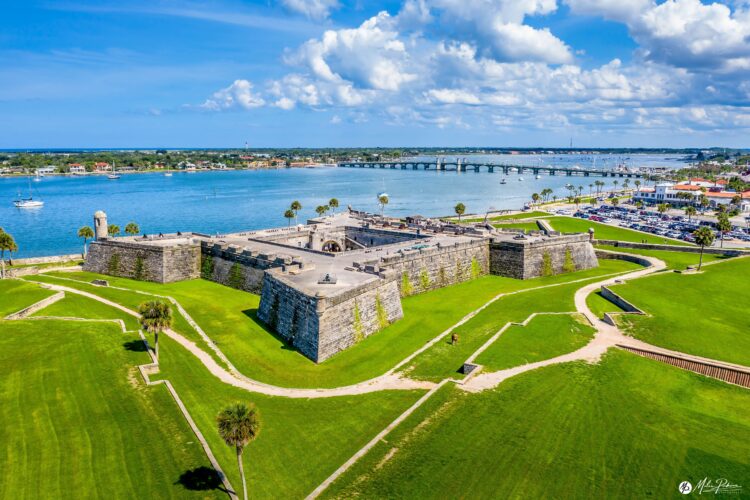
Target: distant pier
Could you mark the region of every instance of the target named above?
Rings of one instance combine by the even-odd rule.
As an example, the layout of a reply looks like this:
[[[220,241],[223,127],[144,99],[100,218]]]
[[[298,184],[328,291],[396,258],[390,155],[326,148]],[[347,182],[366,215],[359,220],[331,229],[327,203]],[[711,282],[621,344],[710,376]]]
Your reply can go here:
[[[479,172],[484,169],[491,173],[496,170],[504,172],[502,174],[530,172],[534,175],[546,174],[550,176],[581,176],[586,177],[593,176],[631,178],[642,178],[650,174],[643,172],[631,172],[608,169],[591,169],[567,167],[518,165],[465,161],[461,159],[450,161],[438,159],[433,161],[421,160],[408,160],[377,162],[339,162],[337,167],[354,168],[378,168],[385,169],[451,171],[462,172],[472,171]]]

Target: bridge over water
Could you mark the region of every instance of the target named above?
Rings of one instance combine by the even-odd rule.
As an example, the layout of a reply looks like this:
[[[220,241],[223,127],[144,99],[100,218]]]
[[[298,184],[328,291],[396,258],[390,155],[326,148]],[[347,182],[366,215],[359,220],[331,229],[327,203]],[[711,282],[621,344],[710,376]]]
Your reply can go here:
[[[435,160],[407,160],[376,162],[339,162],[338,167],[355,168],[362,168],[401,169],[467,172],[468,171],[480,172],[481,169],[485,169],[492,174],[496,169],[506,175],[512,172],[522,173],[527,172],[537,175],[544,173],[549,175],[580,176],[587,177],[592,176],[613,177],[642,178],[649,174],[643,173],[618,171],[614,170],[592,169],[565,167],[501,164],[494,163],[465,161],[461,159],[449,161],[439,159]]]

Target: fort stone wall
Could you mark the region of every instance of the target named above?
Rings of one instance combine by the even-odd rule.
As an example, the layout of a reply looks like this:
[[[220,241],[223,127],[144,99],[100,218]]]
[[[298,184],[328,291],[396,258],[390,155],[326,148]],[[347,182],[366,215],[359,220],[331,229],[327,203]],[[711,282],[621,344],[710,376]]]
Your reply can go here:
[[[198,278],[200,262],[200,246],[190,242],[177,242],[166,246],[144,244],[113,239],[101,239],[91,243],[83,267],[86,271],[153,282],[166,283]]]
[[[312,360],[320,362],[357,343],[403,317],[403,312],[396,278],[394,274],[378,277],[360,286],[330,296],[306,293],[288,281],[279,268],[265,274],[258,317],[286,341]]]
[[[598,267],[598,262],[588,234],[568,234],[539,239],[523,240],[505,240],[493,241],[490,245],[491,274],[521,279],[528,279],[548,275],[552,275]]]

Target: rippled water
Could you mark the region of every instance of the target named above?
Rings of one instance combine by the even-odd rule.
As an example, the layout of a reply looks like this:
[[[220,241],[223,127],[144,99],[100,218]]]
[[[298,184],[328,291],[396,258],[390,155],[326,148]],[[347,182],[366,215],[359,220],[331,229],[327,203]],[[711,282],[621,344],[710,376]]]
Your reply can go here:
[[[91,225],[95,210],[105,210],[111,222],[123,228],[130,221],[136,221],[146,233],[171,232],[179,230],[213,233],[287,225],[283,213],[292,200],[298,199],[304,207],[299,220],[314,216],[314,208],[332,197],[338,198],[343,209],[349,204],[358,209],[378,211],[376,194],[386,190],[391,200],[385,213],[398,216],[417,213],[430,216],[450,214],[457,202],[465,203],[468,212],[479,213],[489,209],[513,209],[522,207],[532,194],[551,187],[560,197],[566,194],[565,184],[582,185],[585,193],[597,178],[543,176],[538,181],[529,173],[523,174],[524,181],[518,181],[519,174],[509,174],[506,186],[499,184],[503,173],[446,172],[380,169],[319,168],[221,172],[175,173],[171,178],[158,173],[140,174],[125,174],[118,180],[109,180],[104,176],[68,177],[50,176],[32,184],[35,198],[40,196],[46,204],[40,209],[17,209],[12,204],[19,190],[26,197],[29,180],[24,178],[0,178],[0,227],[13,234],[20,248],[19,257],[73,253],[81,250],[82,244],[75,234],[81,225]],[[628,164],[680,166],[679,161],[643,156]],[[528,155],[512,159],[538,164],[539,160]],[[583,156],[576,161],[568,158],[582,167],[590,167]],[[603,179],[609,187],[615,179]],[[552,157],[544,157],[546,166]],[[493,157],[496,162],[507,161]]]

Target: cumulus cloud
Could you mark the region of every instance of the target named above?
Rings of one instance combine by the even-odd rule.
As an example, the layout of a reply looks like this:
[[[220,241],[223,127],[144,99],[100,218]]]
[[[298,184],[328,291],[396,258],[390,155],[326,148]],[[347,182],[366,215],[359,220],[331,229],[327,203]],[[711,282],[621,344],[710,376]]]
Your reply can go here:
[[[332,10],[338,8],[339,4],[338,0],[282,0],[282,4],[290,11],[298,13],[315,20],[321,20],[327,18]]]
[[[253,92],[253,85],[250,81],[240,79],[234,81],[230,86],[215,92],[200,106],[203,108],[214,111],[236,108],[250,109],[259,107],[265,104],[264,99]]]

